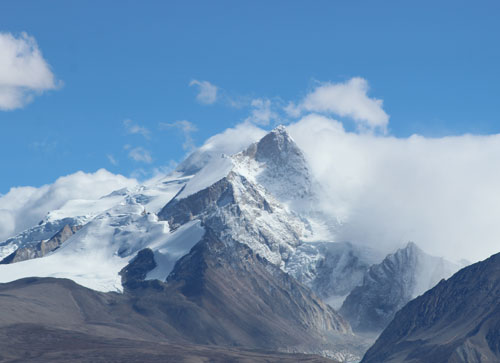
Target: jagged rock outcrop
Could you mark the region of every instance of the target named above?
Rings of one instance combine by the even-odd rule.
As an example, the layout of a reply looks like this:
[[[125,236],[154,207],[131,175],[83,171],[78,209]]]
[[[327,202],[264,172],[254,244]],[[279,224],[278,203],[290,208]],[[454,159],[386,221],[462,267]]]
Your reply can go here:
[[[448,277],[457,270],[457,266],[441,258],[434,257],[425,253],[415,244],[411,242],[404,248],[400,249],[393,254],[388,255],[381,263],[371,266],[364,276],[362,285],[355,288],[346,298],[340,310],[341,314],[348,320],[355,331],[366,332],[379,332],[384,329],[394,316],[396,312],[412,299],[435,285],[440,279]]]
[[[500,254],[496,254],[486,260],[464,268],[447,280],[443,280],[435,287],[410,302],[398,312],[390,324],[382,333],[376,342],[368,351],[364,357],[362,363],[378,363],[401,362],[422,363],[426,362],[441,363],[476,363],[500,361]]]
[[[49,253],[58,249],[61,245],[82,227],[78,225],[72,225],[67,224],[47,241],[41,241],[34,245],[30,245],[19,248],[9,255],[0,261],[0,264],[8,264],[42,257]]]
[[[146,249],[140,250],[135,257],[131,260],[129,264],[120,271],[123,288],[131,290],[143,285],[143,281],[146,279],[147,273],[155,268],[157,264],[154,258],[154,253],[151,249],[147,248]]]
[[[0,243],[0,259],[2,259],[13,253],[18,249],[24,247],[30,247],[40,243],[41,241],[50,239],[57,233],[67,225],[73,226],[82,225],[85,223],[84,219],[76,217],[78,218],[64,218],[56,220],[42,220],[39,224],[28,229]]]

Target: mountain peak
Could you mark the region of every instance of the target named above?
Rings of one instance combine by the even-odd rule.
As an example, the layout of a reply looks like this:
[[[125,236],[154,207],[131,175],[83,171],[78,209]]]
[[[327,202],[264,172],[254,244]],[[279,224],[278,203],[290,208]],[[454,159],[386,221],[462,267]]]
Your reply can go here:
[[[257,176],[257,182],[263,186],[279,200],[285,202],[301,199],[310,194],[311,190],[311,177],[308,164],[303,153],[289,134],[285,126],[280,125],[268,133],[259,141],[251,145],[236,157],[247,157],[256,161],[260,164],[261,170]]]
[[[274,129],[261,139],[255,146],[255,152],[254,156],[257,161],[266,161],[270,159],[278,160],[285,159],[293,154],[302,156],[302,153],[288,133],[286,129],[282,124]]]
[[[404,249],[409,250],[414,250],[421,251],[421,250],[415,242],[411,241],[409,241],[404,248]]]

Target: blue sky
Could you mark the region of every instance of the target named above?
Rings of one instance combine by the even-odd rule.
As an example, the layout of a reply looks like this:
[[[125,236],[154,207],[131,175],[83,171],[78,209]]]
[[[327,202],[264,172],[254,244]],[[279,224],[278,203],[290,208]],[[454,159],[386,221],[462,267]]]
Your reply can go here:
[[[21,40],[23,31],[34,39],[55,79],[46,91],[32,94],[34,100],[12,110],[0,110],[0,161],[2,168],[0,193],[6,193],[10,187],[22,185],[41,185],[78,170],[89,171],[105,168],[115,173],[147,177],[154,168],[171,166],[207,138],[247,119],[255,107],[254,100],[271,103],[276,116],[262,126],[268,128],[294,117],[282,111],[289,101],[298,104],[319,85],[344,83],[355,77],[362,77],[369,86],[368,97],[383,100],[383,109],[390,117],[386,134],[404,138],[416,133],[429,137],[465,134],[500,134],[500,110],[498,106],[500,77],[499,21],[500,2],[494,1],[314,1],[210,1],[49,1],[6,1],[0,2],[0,32]],[[216,101],[196,97],[204,81],[217,87]],[[337,115],[347,129],[357,129],[352,114]],[[0,69],[0,91],[3,82]]]

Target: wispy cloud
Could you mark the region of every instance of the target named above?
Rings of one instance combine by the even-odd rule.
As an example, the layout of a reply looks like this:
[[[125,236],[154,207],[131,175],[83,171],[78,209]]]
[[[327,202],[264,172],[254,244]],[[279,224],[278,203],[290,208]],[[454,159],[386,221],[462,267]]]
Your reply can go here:
[[[145,127],[141,126],[138,124],[129,119],[123,120],[123,124],[128,134],[138,134],[143,136],[144,138],[149,139],[150,137],[150,130]]]
[[[184,150],[191,151],[195,148],[194,141],[192,137],[192,133],[198,130],[196,126],[192,123],[186,120],[176,121],[171,123],[161,122],[159,124],[159,128],[162,130],[170,129],[174,128],[180,130],[183,136],[184,140],[183,145],[182,144]]]
[[[250,104],[251,108],[250,115],[246,120],[247,122],[251,122],[255,124],[264,126],[270,124],[271,120],[278,120],[278,113],[273,110],[272,107],[273,106],[271,100],[267,99],[257,98],[259,99],[253,99]]]
[[[51,140],[47,138],[44,139],[39,141],[32,142],[31,146],[35,151],[40,152],[50,152],[55,150],[58,144],[56,140]]]
[[[106,156],[108,160],[111,164],[115,166],[118,165],[118,161],[115,159],[113,155],[109,154],[106,155]]]
[[[383,109],[383,101],[375,98],[370,98],[367,94],[369,89],[368,82],[364,79],[359,77],[355,77],[343,83],[324,83],[317,87],[311,92],[298,104],[290,103],[286,108],[287,113],[292,116],[297,117],[306,112],[312,112],[337,115],[341,117],[350,117],[355,121],[359,130],[373,130],[377,129],[383,132],[386,132],[389,120],[389,116]]]
[[[198,101],[203,104],[211,105],[217,101],[217,96],[218,90],[217,86],[214,85],[207,81],[192,80],[189,84],[191,86],[197,86],[198,90],[198,93],[196,97]]]
[[[16,37],[10,33],[0,33],[0,110],[6,111],[21,108],[33,100],[35,95],[58,87],[55,77],[43,56],[34,38],[23,32],[20,36]]]
[[[148,164],[152,163],[153,160],[150,151],[147,150],[142,147],[138,147],[132,148],[131,149],[129,145],[126,145],[125,149],[129,149],[129,153],[128,154],[131,159],[138,162],[143,162]]]

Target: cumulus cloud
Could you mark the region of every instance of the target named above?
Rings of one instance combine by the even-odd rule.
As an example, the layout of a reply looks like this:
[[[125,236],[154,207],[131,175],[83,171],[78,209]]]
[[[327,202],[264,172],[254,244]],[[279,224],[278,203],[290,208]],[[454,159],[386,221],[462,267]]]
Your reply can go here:
[[[338,226],[333,223],[338,240],[347,240],[382,248],[390,251],[411,240],[418,244],[429,253],[457,260],[463,258],[471,260],[481,259],[499,251],[500,223],[500,169],[496,167],[500,162],[500,135],[482,136],[468,135],[438,138],[428,138],[416,135],[406,138],[399,138],[346,132],[339,122],[323,116],[312,114],[289,126],[290,133],[304,152],[315,176],[323,187],[321,198],[323,210],[327,211],[333,221],[338,219],[343,222]]]
[[[35,225],[46,216],[49,211],[60,208],[68,201],[74,199],[96,199],[118,189],[135,186],[137,181],[120,175],[116,175],[102,169],[94,173],[79,172],[57,179],[54,183],[37,188],[33,187],[12,187],[8,193],[0,197],[0,242],[26,229]]]
[[[272,108],[272,102],[268,99],[264,99],[258,98],[260,99],[253,99],[250,104],[251,108],[250,115],[246,120],[247,122],[251,122],[256,124],[265,126],[270,124],[271,120],[278,120],[278,115]]]
[[[41,52],[34,38],[24,33],[17,37],[9,33],[0,33],[0,109],[5,111],[21,108],[31,101],[35,95],[50,90],[57,88],[57,83],[49,65],[43,57]]]
[[[379,130],[385,133],[389,120],[389,116],[383,109],[383,101],[375,98],[370,98],[367,94],[369,89],[368,82],[364,79],[359,77],[355,77],[343,83],[324,83],[315,88],[313,91],[306,95],[304,99],[297,104],[290,103],[286,109],[287,113],[292,116],[297,117],[306,112],[329,114],[337,115],[341,117],[348,117],[354,120],[359,130]]]
[[[209,105],[215,103],[217,99],[217,94],[218,90],[217,86],[214,85],[207,81],[192,80],[189,84],[191,86],[198,86],[198,93],[196,97],[200,103]]]
[[[127,147],[125,148],[130,150],[128,154],[131,159],[138,162],[143,162],[148,164],[152,163],[153,160],[150,152],[142,147],[138,147],[133,148]]]
[[[150,130],[136,123],[129,119],[125,119],[127,120],[124,120],[123,124],[128,134],[138,134],[143,136],[144,138],[149,139],[150,137]]]
[[[159,124],[159,129],[163,130],[175,128],[181,131],[182,135],[183,135],[184,141],[182,146],[184,150],[191,151],[195,148],[194,141],[192,137],[192,133],[198,130],[196,126],[192,123],[186,120],[176,121],[171,123],[161,122]]]

